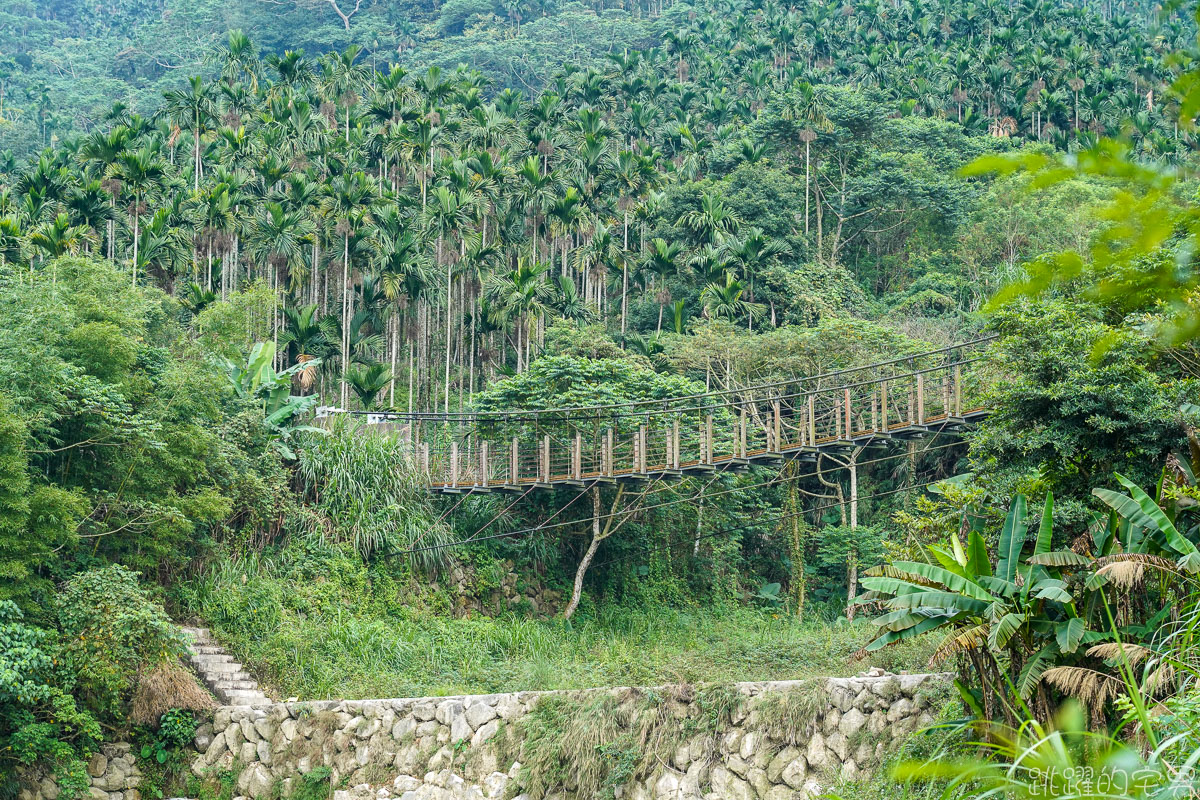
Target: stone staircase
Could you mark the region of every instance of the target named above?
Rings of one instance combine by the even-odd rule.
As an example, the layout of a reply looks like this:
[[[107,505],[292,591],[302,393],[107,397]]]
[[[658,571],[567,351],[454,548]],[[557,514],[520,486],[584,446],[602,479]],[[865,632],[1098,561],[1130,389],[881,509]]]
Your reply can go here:
[[[210,689],[222,703],[233,706],[265,705],[272,702],[259,688],[256,682],[233,657],[212,638],[207,628],[183,627],[182,630],[191,638],[188,660],[204,685]]]

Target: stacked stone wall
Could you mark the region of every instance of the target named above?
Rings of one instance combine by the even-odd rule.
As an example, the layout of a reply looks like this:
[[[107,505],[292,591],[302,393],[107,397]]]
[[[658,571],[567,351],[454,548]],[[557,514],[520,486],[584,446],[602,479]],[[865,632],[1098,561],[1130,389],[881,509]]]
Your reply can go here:
[[[276,790],[286,797],[313,769],[327,770],[337,800],[397,799],[408,800],[446,800],[521,797],[521,720],[546,698],[564,693],[526,692],[475,696],[280,704],[256,708],[225,708],[216,712],[212,736],[192,769],[200,774],[238,770],[237,789],[242,797],[264,797]],[[742,699],[721,730],[682,741],[666,763],[643,780],[617,788],[617,798],[679,800],[793,800],[817,796],[830,784],[867,775],[899,741],[934,720],[936,702],[948,683],[942,675],[887,675],[876,677],[739,684],[734,687]],[[786,700],[790,697],[816,709],[801,742],[774,729],[759,704]],[[609,689],[564,694],[583,706],[603,692],[617,697],[646,696],[647,690]],[[560,800],[577,797],[569,779],[548,796]],[[650,690],[666,696],[673,687]],[[675,692],[671,704],[686,705]]]
[[[202,778],[233,776],[239,798],[286,798],[303,789],[333,790],[333,800],[533,800],[521,791],[530,785],[525,720],[551,697],[557,713],[571,716],[580,708],[577,724],[592,724],[586,715],[608,696],[610,708],[660,708],[664,718],[688,721],[671,729],[680,735],[654,767],[613,788],[617,800],[798,800],[818,796],[839,780],[853,780],[870,773],[909,734],[932,723],[950,683],[946,675],[882,675],[851,678],[737,684],[720,690],[727,701],[718,723],[697,729],[696,721],[714,718],[702,691],[687,687],[631,688],[376,700],[297,702],[219,708],[197,731],[192,772]],[[108,745],[90,766],[93,800],[139,800],[137,767],[127,745]],[[542,794],[548,800],[591,800],[577,779],[570,777]],[[52,780],[43,779],[26,790],[22,800],[59,800]]]

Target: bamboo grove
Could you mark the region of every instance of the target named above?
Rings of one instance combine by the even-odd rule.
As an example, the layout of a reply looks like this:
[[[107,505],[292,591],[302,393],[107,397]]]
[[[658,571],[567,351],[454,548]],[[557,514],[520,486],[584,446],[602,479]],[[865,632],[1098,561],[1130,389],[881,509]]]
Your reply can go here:
[[[586,68],[569,64],[538,92],[518,91],[475,69],[376,67],[357,46],[313,58],[297,51],[261,55],[245,34],[233,33],[207,76],[192,77],[164,95],[159,111],[144,117],[117,103],[103,126],[65,141],[0,179],[0,259],[28,266],[30,280],[55,280],[42,269],[60,254],[82,252],[122,264],[133,284],[152,283],[178,296],[192,314],[251,286],[270,288],[270,336],[278,342],[278,368],[304,363],[301,386],[343,406],[446,410],[464,406],[491,376],[527,369],[552,321],[598,322],[627,343],[664,330],[686,331],[688,310],[753,328],[776,324],[778,311],[756,298],[755,279],[770,265],[808,263],[832,271],[844,258],[847,193],[836,186],[841,141],[825,110],[828,86],[871,93],[893,116],[947,119],[996,150],[1036,141],[1066,150],[1106,133],[1126,132],[1141,151],[1165,160],[1185,158],[1195,142],[1172,122],[1172,63],[1160,55],[1181,48],[1192,34],[1188,23],[1107,4],[1075,8],[1038,2],[949,4],[863,1],[849,6],[717,3],[703,10],[660,9],[649,49],[612,51]],[[805,192],[793,248],[756,227],[707,185],[690,209],[666,218],[664,198],[670,190],[773,155],[787,160]],[[658,308],[639,323],[631,322],[631,304]],[[770,120],[785,122],[782,142]]]

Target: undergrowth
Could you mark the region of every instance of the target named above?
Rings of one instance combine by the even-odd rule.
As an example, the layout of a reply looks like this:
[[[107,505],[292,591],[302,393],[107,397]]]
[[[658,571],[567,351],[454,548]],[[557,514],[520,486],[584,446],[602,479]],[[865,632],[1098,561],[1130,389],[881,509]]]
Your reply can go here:
[[[850,657],[871,637],[872,629],[861,623],[805,621],[769,610],[729,605],[645,608],[603,607],[568,623],[511,616],[455,619],[415,602],[409,578],[375,567],[365,567],[355,558],[293,559],[287,563],[277,557],[220,563],[181,594],[180,603],[207,622],[243,663],[280,696],[307,699],[392,697],[686,683],[729,683],[751,680],[780,680],[855,674],[870,666],[921,671],[930,649],[923,641],[888,649],[858,663]]]
[[[715,687],[698,691],[685,685],[650,691],[628,689],[587,699],[567,694],[543,698],[508,731],[502,746],[502,759],[520,760],[521,767],[513,788],[536,800],[566,789],[578,797],[613,798],[618,787],[643,780],[669,763],[677,747],[698,737],[706,742],[706,751],[714,751],[718,733],[725,729],[742,698],[730,687]]]

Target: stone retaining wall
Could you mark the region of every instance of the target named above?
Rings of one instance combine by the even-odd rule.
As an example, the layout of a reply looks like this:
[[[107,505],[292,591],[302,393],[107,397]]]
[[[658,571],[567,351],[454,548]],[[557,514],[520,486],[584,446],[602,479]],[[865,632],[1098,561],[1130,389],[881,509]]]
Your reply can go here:
[[[101,746],[101,750],[92,757],[87,766],[90,787],[89,794],[81,800],[141,800],[139,787],[143,777],[129,743],[106,743]],[[20,800],[59,800],[60,791],[52,776],[27,772],[20,777],[23,787],[18,796]]]
[[[192,770],[203,777],[236,770],[238,795],[253,798],[291,794],[303,780],[328,780],[336,790],[334,800],[363,800],[396,797],[406,800],[450,800],[512,797],[529,783],[522,773],[522,719],[547,697],[565,696],[584,705],[606,693],[622,702],[662,703],[666,714],[697,719],[696,694],[691,688],[661,687],[655,690],[609,689],[574,692],[530,692],[475,696],[273,704],[265,707],[222,707],[196,738],[200,751]],[[682,737],[665,763],[637,782],[616,788],[616,798],[698,800],[790,800],[814,796],[839,779],[853,779],[871,770],[898,741],[934,720],[934,699],[948,684],[941,675],[884,675],[858,678],[737,684],[738,701],[718,729]],[[569,777],[563,786],[551,787],[545,796],[559,800],[576,797],[577,784]]]
[[[333,789],[333,800],[592,800],[575,775],[536,791],[536,770],[520,761],[529,757],[530,723],[546,724],[550,712],[583,728],[605,722],[619,737],[636,713],[652,713],[673,736],[651,770],[634,771],[636,779],[612,788],[616,800],[798,800],[814,797],[839,780],[853,780],[869,772],[910,733],[931,723],[950,682],[946,675],[879,675],[865,677],[740,684],[702,689],[680,686],[377,700],[301,702],[219,708],[197,731],[192,772],[202,778],[233,777],[238,798],[286,798],[308,782],[318,795]],[[90,800],[140,800],[140,771],[128,744],[106,744],[89,765]],[[28,775],[20,800],[58,800],[60,794],[51,777]]]

